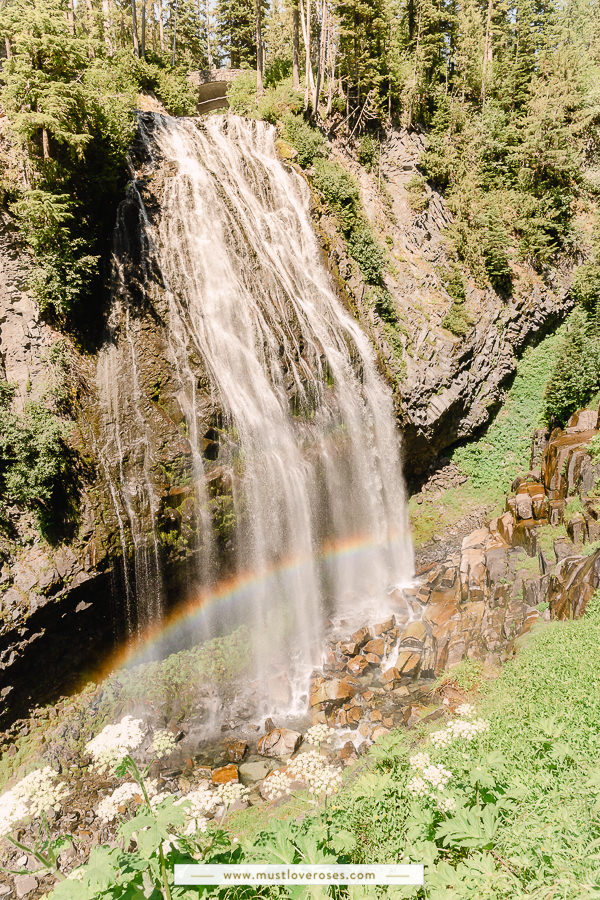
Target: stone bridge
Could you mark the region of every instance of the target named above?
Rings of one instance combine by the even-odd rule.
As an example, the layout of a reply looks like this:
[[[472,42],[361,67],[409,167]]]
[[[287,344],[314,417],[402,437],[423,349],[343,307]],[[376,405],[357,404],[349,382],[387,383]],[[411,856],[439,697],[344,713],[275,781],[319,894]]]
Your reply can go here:
[[[198,88],[198,110],[201,114],[210,112],[214,110],[228,106],[226,95],[228,84],[245,70],[223,68],[219,69],[193,71],[188,74],[188,80]]]

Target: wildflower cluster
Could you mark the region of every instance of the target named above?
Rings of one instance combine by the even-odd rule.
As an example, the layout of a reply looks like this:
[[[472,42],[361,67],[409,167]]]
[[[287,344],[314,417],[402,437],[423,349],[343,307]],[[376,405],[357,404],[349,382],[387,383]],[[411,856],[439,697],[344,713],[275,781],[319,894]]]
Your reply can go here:
[[[335,730],[327,725],[325,724],[316,724],[307,730],[305,736],[305,740],[312,745],[319,745],[328,741],[335,735]]]
[[[51,767],[33,770],[12,788],[0,797],[0,837],[8,835],[14,826],[26,818],[42,816],[49,809],[60,810],[62,801],[68,794],[66,783],[57,781],[58,775]]]
[[[456,740],[463,740],[469,742],[473,740],[479,735],[489,730],[489,722],[481,718],[473,720],[468,720],[463,718],[454,720],[449,722],[445,729],[432,733],[430,737],[432,744],[439,748],[447,747]]]
[[[86,750],[92,757],[94,761],[94,767],[100,774],[114,769],[128,754],[142,743],[145,733],[144,722],[126,715],[119,723],[107,726],[92,740],[86,744]]]
[[[237,782],[229,782],[218,787],[216,793],[219,805],[223,805],[227,808],[235,803],[244,801],[250,793],[249,789]]]
[[[155,758],[160,759],[168,756],[175,750],[176,744],[175,737],[171,731],[167,730],[160,730],[155,733],[151,746],[151,750]]]
[[[440,796],[446,788],[452,777],[452,773],[442,765],[432,763],[428,753],[421,752],[410,757],[410,766],[417,772],[407,784],[407,790],[416,797],[433,799],[441,810],[445,812],[451,811],[457,806],[453,798]]]
[[[340,769],[331,765],[316,750],[301,754],[289,761],[285,769],[271,775],[263,782],[263,790],[268,799],[276,799],[290,792],[295,782],[301,783],[314,797],[328,796],[338,791],[341,784],[342,774]]]
[[[101,800],[97,808],[97,814],[99,819],[105,823],[111,822],[117,818],[131,800],[135,799],[141,802],[143,798],[140,786],[134,782],[126,782],[118,787],[109,795]]]

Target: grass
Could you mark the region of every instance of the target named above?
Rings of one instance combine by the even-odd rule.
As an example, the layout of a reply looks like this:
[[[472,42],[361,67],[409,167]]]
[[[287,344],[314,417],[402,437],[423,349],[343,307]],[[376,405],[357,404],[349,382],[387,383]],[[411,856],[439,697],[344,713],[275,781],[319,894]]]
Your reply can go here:
[[[411,745],[407,736],[396,734],[370,753],[370,771],[361,776],[338,800],[348,826],[359,839],[353,862],[426,861],[426,890],[394,894],[398,896],[419,896],[434,900],[478,900],[530,898],[537,900],[582,900],[600,895],[600,732],[597,726],[600,715],[600,597],[597,593],[583,620],[539,626],[521,639],[517,656],[505,665],[498,678],[483,683],[473,674],[466,683],[479,688],[483,697],[476,712],[489,722],[489,732],[470,743],[458,741],[443,749]],[[408,757],[417,750],[427,749],[434,763],[443,765],[453,774],[447,789],[458,801],[457,812],[448,816],[436,814],[427,801],[415,801],[407,791]]]

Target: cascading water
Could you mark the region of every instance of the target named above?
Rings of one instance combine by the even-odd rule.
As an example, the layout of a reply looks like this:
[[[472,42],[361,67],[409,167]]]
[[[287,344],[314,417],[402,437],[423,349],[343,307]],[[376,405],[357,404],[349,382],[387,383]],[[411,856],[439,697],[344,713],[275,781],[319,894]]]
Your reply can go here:
[[[187,434],[198,514],[199,545],[204,549],[201,581],[205,590],[221,578],[207,483],[214,472],[225,473],[232,497],[233,556],[228,563],[230,577],[252,574],[254,580],[245,615],[250,626],[255,674],[262,680],[265,708],[270,708],[269,685],[276,668],[285,668],[292,685],[306,687],[306,675],[320,659],[325,619],[383,613],[389,586],[411,579],[412,553],[391,396],[377,372],[373,349],[363,331],[335,297],[309,217],[309,190],[302,177],[278,160],[272,126],[231,116],[181,120],[158,115],[142,119],[139,129],[146,153],[163,177],[158,215],[148,215],[141,204],[140,217],[154,277],[147,280],[146,292],[160,291],[166,303],[163,324]],[[136,437],[129,434],[123,450],[119,412],[118,377],[109,348],[99,369],[106,409],[110,408],[118,459],[136,451],[142,458],[141,472],[147,473],[150,465],[141,397],[134,401]],[[208,388],[221,417],[215,430],[219,452],[208,462],[203,453],[204,421],[199,414],[198,360],[207,374]],[[135,542],[136,523],[153,515],[153,491],[144,485],[133,488],[123,472],[117,474]],[[144,553],[153,560],[152,540],[146,541]],[[134,398],[141,392],[134,378],[129,390]],[[355,544],[362,552],[344,554],[344,548]],[[127,308],[121,326],[128,335]]]

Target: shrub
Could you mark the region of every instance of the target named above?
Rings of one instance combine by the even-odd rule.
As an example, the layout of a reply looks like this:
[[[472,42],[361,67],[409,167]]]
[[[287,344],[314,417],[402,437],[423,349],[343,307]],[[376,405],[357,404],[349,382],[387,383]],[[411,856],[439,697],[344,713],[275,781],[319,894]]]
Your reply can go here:
[[[442,326],[458,337],[465,337],[471,330],[473,326],[473,321],[465,308],[464,302],[453,301],[449,310],[442,322]]]
[[[183,76],[167,70],[159,70],[157,74],[157,80],[156,93],[169,113],[174,116],[192,116],[196,114],[198,109],[198,96],[196,87]]]
[[[315,163],[315,172],[313,178],[313,184],[321,196],[336,215],[343,232],[347,235],[358,225],[361,215],[361,204],[358,184],[355,178],[340,164],[334,160],[319,159]]]
[[[249,70],[239,75],[232,81],[227,90],[227,97],[231,111],[237,114],[246,116],[253,115],[256,110],[256,73],[251,70]]]
[[[576,299],[587,312],[594,317],[595,321],[596,327],[600,328],[600,278],[600,265],[595,263],[588,263],[578,267],[575,272],[573,283],[573,293]]]
[[[554,422],[563,426],[574,411],[585,406],[600,387],[600,350],[598,337],[587,313],[581,309],[576,309],[570,316],[568,329],[563,338],[556,363],[545,393],[545,418],[548,423]]]
[[[302,116],[289,113],[283,120],[283,136],[296,150],[298,154],[297,160],[300,166],[304,168],[311,166],[315,161],[327,155],[326,142],[321,133],[310,125]]]
[[[71,454],[65,442],[66,433],[64,424],[40,401],[27,404],[22,415],[16,413],[10,408],[15,389],[5,382],[0,382],[0,498],[0,513],[5,514],[8,507],[12,505],[35,513],[42,532],[47,532],[56,522],[57,518],[65,512],[65,493],[70,480]]]
[[[301,94],[293,89],[291,78],[286,80],[267,90],[258,103],[257,113],[260,118],[273,124],[280,122],[289,114],[295,115],[300,113],[303,108],[303,98]]]
[[[358,157],[358,161],[367,171],[371,172],[378,164],[380,154],[378,141],[371,134],[364,134],[359,142]]]
[[[429,198],[426,192],[426,180],[421,176],[415,174],[406,185],[409,203],[414,212],[421,213],[429,206]]]
[[[382,286],[385,272],[385,252],[374,236],[368,223],[365,221],[357,228],[352,231],[348,239],[348,251],[358,264],[366,284]]]

